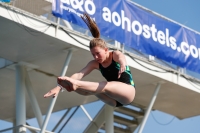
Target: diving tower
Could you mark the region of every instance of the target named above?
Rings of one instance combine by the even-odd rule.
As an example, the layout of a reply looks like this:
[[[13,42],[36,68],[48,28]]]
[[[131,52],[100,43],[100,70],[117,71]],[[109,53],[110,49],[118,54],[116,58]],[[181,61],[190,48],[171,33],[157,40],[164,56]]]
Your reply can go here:
[[[90,117],[82,105],[99,100],[94,96],[82,96],[72,92],[66,92],[60,93],[55,102],[50,98],[44,99],[43,95],[56,85],[56,78],[61,75],[71,75],[79,70],[87,64],[92,58],[89,51],[88,45],[91,38],[87,31],[75,26],[64,20],[58,19],[51,15],[51,4],[49,1],[37,0],[31,1],[17,0],[10,3],[11,4],[0,3],[0,56],[2,60],[0,72],[0,105],[2,108],[0,111],[0,119],[14,123],[14,127],[17,127],[18,132],[23,133],[30,129],[37,131],[43,128],[44,120],[41,115],[46,115],[52,103],[52,112],[60,111],[65,109],[69,109],[73,107],[79,107]],[[111,39],[106,39],[110,49],[117,49],[124,52],[132,73],[136,86],[136,97],[132,104],[132,109],[125,107],[115,108],[105,105],[98,113],[85,130],[85,133],[92,133],[96,132],[100,129],[107,131],[119,133],[132,132],[139,126],[145,126],[145,121],[148,117],[148,112],[152,110],[158,110],[172,115],[180,119],[183,119],[200,115],[199,97],[200,95],[200,82],[198,79],[188,75],[180,68],[170,66],[155,60],[150,56],[144,56],[134,51],[129,51],[123,47],[117,42]],[[96,70],[82,80],[95,81],[100,81],[105,80]],[[26,124],[25,119],[36,118],[38,122],[39,128],[32,127]],[[133,120],[128,120],[122,117],[117,116],[113,114],[115,112],[125,114],[133,118]],[[124,125],[128,128],[122,128],[113,126],[113,122]],[[46,131],[50,133],[55,131]],[[1,132],[7,129],[0,131]]]

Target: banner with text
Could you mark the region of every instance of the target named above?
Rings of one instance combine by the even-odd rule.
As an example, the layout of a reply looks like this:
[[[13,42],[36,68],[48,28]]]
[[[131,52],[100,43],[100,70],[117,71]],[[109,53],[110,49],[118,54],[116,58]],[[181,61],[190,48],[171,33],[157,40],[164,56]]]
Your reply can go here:
[[[84,12],[90,15],[90,17],[94,19],[100,29],[101,35],[109,37],[122,43],[123,44],[133,48],[147,54],[152,55],[156,57],[172,63],[181,67],[200,73],[200,35],[194,32],[175,23],[169,21],[145,10],[125,0],[53,0],[52,9],[52,13],[56,16],[83,27],[87,28],[86,24],[83,21],[80,17]]]

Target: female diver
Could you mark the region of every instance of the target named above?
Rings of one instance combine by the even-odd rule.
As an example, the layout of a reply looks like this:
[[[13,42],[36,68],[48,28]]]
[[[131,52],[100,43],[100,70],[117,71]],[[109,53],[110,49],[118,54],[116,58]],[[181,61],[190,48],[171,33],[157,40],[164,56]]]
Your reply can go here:
[[[82,70],[74,74],[70,77],[58,77],[57,80],[58,86],[57,86],[44,95],[45,98],[51,96],[56,96],[63,87],[69,92],[74,91],[82,95],[94,95],[107,104],[111,106],[117,107],[129,104],[134,100],[135,94],[135,87],[129,67],[127,64],[124,54],[119,51],[110,51],[106,45],[105,41],[100,38],[100,32],[95,22],[86,14],[81,17],[85,23],[86,23],[92,34],[94,38],[90,42],[89,47],[92,54],[95,60],[90,61]],[[90,73],[94,68],[100,71],[107,81],[95,82],[81,81],[82,78]]]

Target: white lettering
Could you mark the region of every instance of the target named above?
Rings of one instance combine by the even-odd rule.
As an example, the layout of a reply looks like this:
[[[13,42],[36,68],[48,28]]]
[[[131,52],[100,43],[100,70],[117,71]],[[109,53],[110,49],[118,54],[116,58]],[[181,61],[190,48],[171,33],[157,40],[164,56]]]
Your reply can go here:
[[[82,9],[83,1],[85,0],[79,0],[81,1],[77,0],[70,0],[71,4],[71,5],[74,9],[78,9],[83,12],[84,12],[83,7]]]
[[[133,21],[132,24],[132,31],[137,35],[141,35],[142,31],[142,25],[137,21]],[[136,28],[137,25],[137,30]]]
[[[121,24],[121,19],[118,13],[117,12],[113,12],[112,15],[112,19],[113,23],[117,26],[120,26]],[[117,17],[117,21],[116,19]]]
[[[165,33],[166,37],[165,36],[166,39],[166,44],[169,48],[170,47],[169,40],[169,31],[166,27],[166,35]]]
[[[156,29],[154,24],[152,24],[152,26],[150,28],[152,32],[152,37],[155,42],[157,42],[156,34],[157,30],[158,29]]]
[[[190,51],[191,55],[195,58],[198,58],[198,52],[197,48],[193,45],[190,45]]]
[[[69,12],[75,13],[77,12],[73,9],[69,8]]]
[[[61,0],[61,2],[66,4],[70,5],[70,0]]]
[[[157,34],[157,38],[159,43],[164,45],[165,43],[165,34],[161,31],[159,30]]]
[[[143,31],[144,29],[143,36],[148,39],[152,36],[151,35],[149,29],[150,31],[150,29],[148,25],[143,25]]]
[[[103,19],[106,21],[111,23],[111,14],[110,10],[106,7],[104,7],[103,10],[104,11],[102,15]]]
[[[96,12],[96,8],[92,0],[61,0],[61,3],[68,4],[66,5],[71,5],[76,14],[79,16],[81,14],[76,11],[76,10],[80,10],[78,11],[89,13],[87,14],[92,15]],[[67,7],[67,8],[71,8],[72,7]],[[61,4],[63,7],[65,6]],[[63,9],[65,9],[64,7]]]
[[[125,16],[123,9],[121,12],[122,16],[122,29],[125,29],[125,21],[127,24],[127,31],[129,31],[130,33],[131,29],[130,24],[130,20],[126,17]]]
[[[200,61],[200,48],[198,48],[199,58]]]
[[[96,11],[96,8],[94,4],[91,0],[86,0],[85,3],[84,7],[86,11],[89,15],[93,15]],[[91,9],[89,9],[89,6],[91,6]]]
[[[176,50],[177,47],[176,40],[174,37],[170,36],[169,39],[170,45],[173,50]]]
[[[182,51],[186,56],[187,57],[190,55],[189,46],[186,42],[182,42],[181,45],[181,49]]]
[[[168,28],[165,29],[165,32],[162,31],[157,29],[155,24],[152,24],[151,27],[149,25],[143,24],[136,20],[132,21],[127,17],[124,11],[125,10],[121,10],[121,14],[119,14],[116,12],[111,12],[109,8],[107,7],[102,8],[103,12],[102,16],[105,21],[113,24],[118,27],[121,26],[122,29],[130,32],[132,31],[135,35],[139,35],[138,36],[142,34],[144,38],[148,39],[151,38],[152,38],[152,40],[159,43],[160,44],[165,45],[173,50],[180,52],[178,53],[183,52],[184,55],[186,60],[190,55],[191,53],[192,57],[197,58],[199,57],[199,61],[200,59],[200,48],[198,48],[194,45],[189,45],[189,44],[185,42],[181,42],[180,46],[178,48],[176,41],[177,41],[175,37],[171,36],[170,37],[170,32]],[[89,9],[88,5],[87,8]]]

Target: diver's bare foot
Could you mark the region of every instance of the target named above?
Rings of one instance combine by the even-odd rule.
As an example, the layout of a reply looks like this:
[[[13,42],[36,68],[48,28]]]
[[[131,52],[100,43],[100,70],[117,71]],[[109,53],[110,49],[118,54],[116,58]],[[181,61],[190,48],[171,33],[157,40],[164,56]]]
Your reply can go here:
[[[74,91],[78,88],[77,84],[77,80],[71,78],[64,76],[66,77],[58,77],[57,80],[58,84],[59,84],[63,87],[67,89],[67,91],[70,91],[68,92],[73,91]]]

